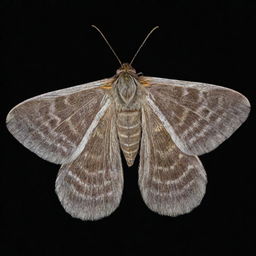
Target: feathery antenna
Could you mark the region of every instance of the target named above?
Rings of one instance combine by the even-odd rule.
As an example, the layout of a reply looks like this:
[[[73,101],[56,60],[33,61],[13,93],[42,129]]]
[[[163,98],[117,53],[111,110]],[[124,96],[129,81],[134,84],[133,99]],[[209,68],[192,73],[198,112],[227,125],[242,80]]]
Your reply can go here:
[[[148,38],[154,31],[155,30],[159,28],[159,26],[157,26],[153,28],[148,34],[140,46],[130,62],[130,66],[131,65],[136,57],[140,50],[143,46],[147,40]]]
[[[120,64],[121,66],[122,64],[122,63],[119,58],[118,56],[113,49],[108,41],[104,35],[97,26],[94,25],[90,25],[97,30],[101,35],[111,50],[117,59]]]

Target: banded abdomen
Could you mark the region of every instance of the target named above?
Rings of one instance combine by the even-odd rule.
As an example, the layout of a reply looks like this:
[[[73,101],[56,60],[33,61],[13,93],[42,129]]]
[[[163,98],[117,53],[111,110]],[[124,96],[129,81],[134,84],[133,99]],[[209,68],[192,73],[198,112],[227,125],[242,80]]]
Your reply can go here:
[[[134,165],[133,164],[133,163],[138,152],[139,147],[140,143],[141,133],[141,111],[139,110],[135,110],[131,111],[127,110],[124,110],[118,113],[117,114],[117,130],[120,143],[120,146],[123,152],[128,166]]]

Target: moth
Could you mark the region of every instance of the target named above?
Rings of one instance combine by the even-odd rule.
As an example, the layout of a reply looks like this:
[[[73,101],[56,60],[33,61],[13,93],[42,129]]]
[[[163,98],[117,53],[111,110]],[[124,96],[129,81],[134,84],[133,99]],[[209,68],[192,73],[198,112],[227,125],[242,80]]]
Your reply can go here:
[[[120,155],[122,150],[128,166],[132,166],[136,155],[140,153],[139,176],[138,181],[142,197],[147,206],[153,211],[162,215],[175,216],[187,213],[199,205],[205,193],[207,180],[206,173],[198,157],[213,150],[229,137],[246,119],[250,110],[250,104],[246,97],[236,91],[223,87],[210,84],[144,76],[136,73],[132,65],[133,60],[149,36],[157,27],[151,30],[141,45],[130,63],[122,63],[98,27],[92,26],[98,30],[117,58],[121,66],[113,77],[43,94],[24,101],[13,108],[9,113],[6,120],[7,126],[11,134],[27,148],[42,158],[50,162],[61,165],[56,181],[56,193],[64,209],[72,216],[84,220],[96,220],[110,215],[119,205],[123,188],[123,175],[122,164]]]

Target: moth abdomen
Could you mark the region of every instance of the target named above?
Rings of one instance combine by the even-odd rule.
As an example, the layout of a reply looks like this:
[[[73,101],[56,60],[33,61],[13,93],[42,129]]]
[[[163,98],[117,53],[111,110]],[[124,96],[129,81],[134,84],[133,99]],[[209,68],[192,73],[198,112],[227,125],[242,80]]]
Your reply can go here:
[[[135,111],[123,111],[118,113],[117,116],[117,129],[120,145],[121,148],[123,152],[128,166],[132,165],[138,152],[139,147],[140,143],[141,133],[141,113],[140,109]]]

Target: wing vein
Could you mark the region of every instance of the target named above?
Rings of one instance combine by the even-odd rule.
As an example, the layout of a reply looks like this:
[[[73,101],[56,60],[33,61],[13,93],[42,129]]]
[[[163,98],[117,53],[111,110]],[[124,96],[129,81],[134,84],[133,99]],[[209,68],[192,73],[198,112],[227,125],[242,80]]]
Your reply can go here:
[[[195,114],[195,115],[199,117],[199,121],[200,119],[200,118],[206,122],[207,122],[208,125],[212,127],[215,131],[219,133],[225,138],[227,138],[221,131],[217,129],[213,126],[212,126],[210,122],[199,114],[188,107],[185,106],[185,105],[178,103],[174,102],[176,101],[171,101],[172,103],[177,104],[181,106]],[[183,120],[180,120],[182,119],[178,116],[177,115],[173,110],[172,112],[179,120],[183,122],[189,126],[191,125],[187,122]],[[199,132],[201,132],[198,129],[198,128],[195,129]],[[161,113],[163,112],[159,109],[161,112]],[[169,124],[171,125],[170,122]]]

